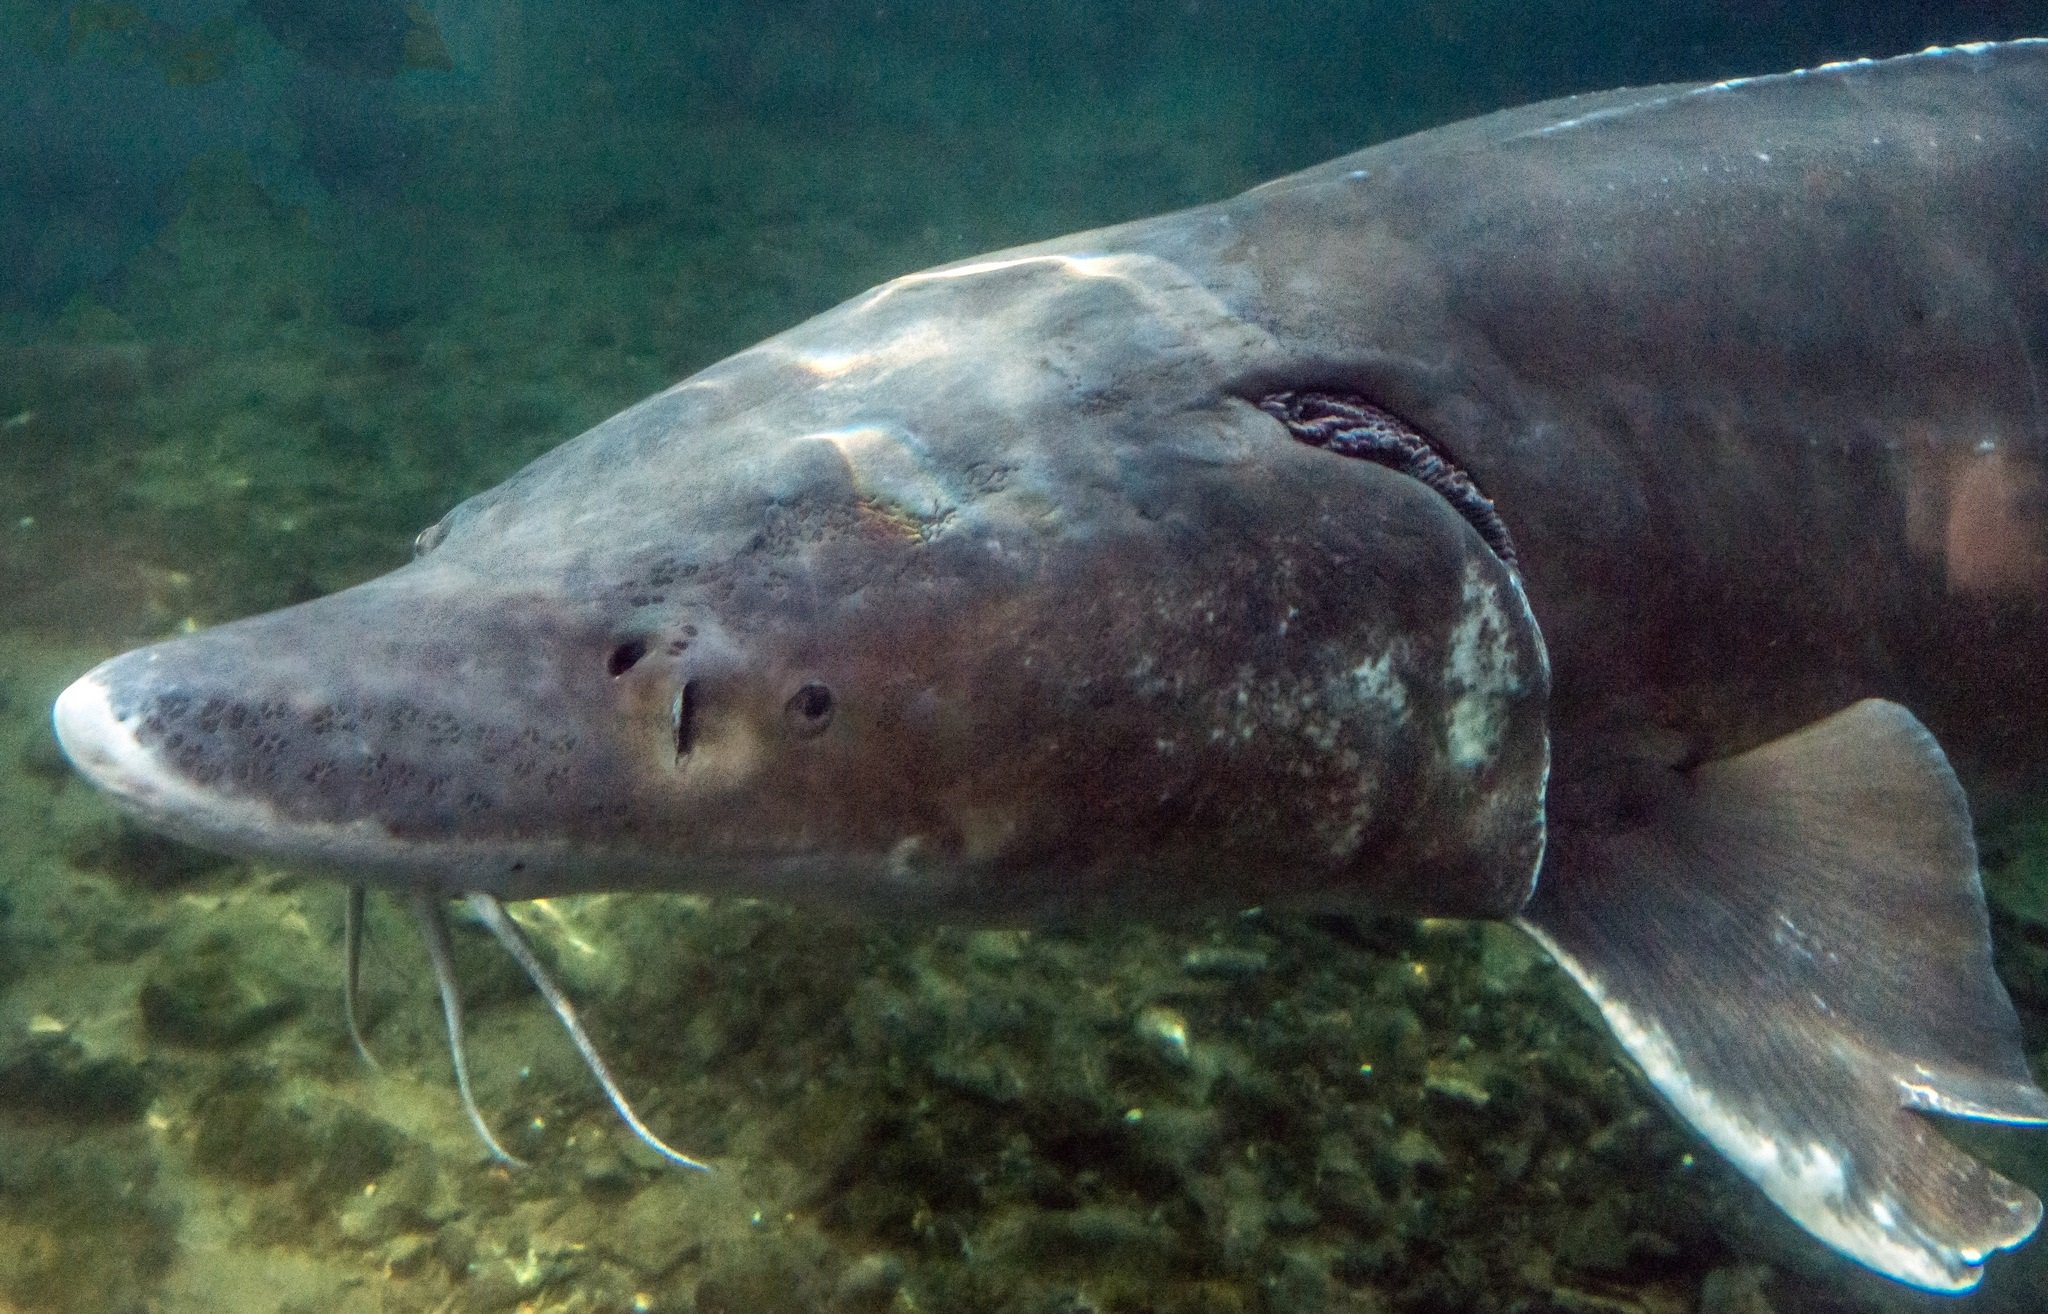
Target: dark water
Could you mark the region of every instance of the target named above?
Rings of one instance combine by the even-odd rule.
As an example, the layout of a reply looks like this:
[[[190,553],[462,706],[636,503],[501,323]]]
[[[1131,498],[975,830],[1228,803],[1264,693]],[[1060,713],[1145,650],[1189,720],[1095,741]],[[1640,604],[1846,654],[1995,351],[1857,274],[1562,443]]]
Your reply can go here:
[[[1513,103],[1607,86],[1741,74],[2048,30],[2048,5],[1309,4],[503,3],[12,3],[0,8],[0,1030],[0,1310],[237,1310],[1554,1311],[2034,1310],[2048,1277],[2041,1243],[2004,1261],[1968,1302],[1909,1296],[1818,1252],[1652,1102],[1564,980],[1503,928],[1266,918],[1035,934],[831,926],[784,908],[646,897],[550,904],[535,920],[613,1059],[657,1126],[721,1163],[708,1179],[659,1172],[624,1144],[548,1019],[505,965],[464,937],[482,1104],[535,1169],[489,1168],[454,1104],[422,962],[400,917],[378,912],[370,966],[375,1073],[360,1067],[340,1026],[337,889],[176,849],[127,828],[68,774],[44,728],[49,698],[92,660],[160,635],[317,595],[393,566],[445,507],[632,400],[886,277],[947,258],[1214,198],[1375,140]],[[2048,1026],[2048,850],[2022,821],[1986,841],[2000,959],[2040,1070]],[[1988,1134],[1971,1143],[2037,1190],[2048,1186],[2042,1136]]]

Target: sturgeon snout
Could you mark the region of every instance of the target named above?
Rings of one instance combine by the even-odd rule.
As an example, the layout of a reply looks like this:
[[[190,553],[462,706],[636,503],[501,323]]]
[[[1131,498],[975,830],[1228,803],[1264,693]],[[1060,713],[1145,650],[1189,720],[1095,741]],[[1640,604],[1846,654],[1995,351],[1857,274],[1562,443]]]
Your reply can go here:
[[[456,586],[417,567],[398,576],[295,608],[157,644],[103,663],[63,692],[53,712],[59,742],[82,772],[138,817],[198,844],[287,864],[344,872],[355,881],[511,895],[560,884],[567,863],[617,870],[612,879],[629,879],[638,859],[631,840],[646,824],[648,769],[673,766],[675,733],[659,723],[688,676],[675,656],[621,662],[621,644],[645,649],[646,637],[620,638],[546,599],[515,595],[464,599]]]

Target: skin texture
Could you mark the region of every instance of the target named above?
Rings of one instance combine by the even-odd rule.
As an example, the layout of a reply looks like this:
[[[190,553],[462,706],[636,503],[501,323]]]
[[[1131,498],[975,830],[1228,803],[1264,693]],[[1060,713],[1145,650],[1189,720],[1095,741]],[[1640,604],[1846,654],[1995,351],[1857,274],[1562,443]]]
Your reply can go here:
[[[1294,901],[1451,915],[1520,916],[1575,974],[1677,1108],[1816,1234],[1894,1277],[1952,1290],[2039,1219],[2033,1196],[1943,1147],[1905,1105],[2015,1121],[2048,1119],[1990,964],[1960,776],[1984,799],[2022,798],[2033,786],[2048,622],[2043,460],[2048,418],[2048,44],[2015,42],[1710,86],[1608,93],[1511,111],[1373,148],[1214,205],[909,275],[711,368],[581,436],[426,530],[415,564],[350,592],[115,658],[59,701],[58,731],[84,771],[145,819],[199,842],[434,894],[682,887],[955,919]],[[1271,400],[1308,391],[1350,397],[1409,426],[1496,507],[1520,558],[1511,567],[1443,496],[1395,469],[1295,441]],[[1841,963],[1830,910],[1895,874],[1923,932],[1954,937],[1953,969],[1870,987]],[[1906,961],[1909,920],[1872,914],[1855,924],[1866,959]],[[1723,1006],[1753,1008],[1769,1044],[1712,1030]],[[1849,843],[1879,817],[1901,819],[1889,843]]]

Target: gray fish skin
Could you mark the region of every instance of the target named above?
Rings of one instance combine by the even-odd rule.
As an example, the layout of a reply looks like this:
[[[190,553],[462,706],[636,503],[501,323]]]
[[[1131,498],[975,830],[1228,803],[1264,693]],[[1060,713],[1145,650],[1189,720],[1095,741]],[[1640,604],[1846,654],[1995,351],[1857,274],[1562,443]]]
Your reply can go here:
[[[1989,960],[1967,816],[1943,747],[1975,789],[2017,798],[2033,787],[2048,704],[2036,665],[2047,641],[2048,42],[1945,50],[1723,84],[1608,93],[1513,110],[1370,149],[1220,203],[946,266],[890,282],[624,412],[449,513],[403,570],[335,596],[116,657],[65,692],[55,720],[73,762],[138,817],[200,844],[410,889],[518,897],[606,888],[692,889],[958,919],[1294,902],[1520,919],[1573,970],[1672,1105],[1821,1239],[1900,1281],[1958,1290],[2040,1218],[2035,1197],[1944,1146],[1905,1105],[2019,1123],[2048,1119]],[[1868,754],[1918,863],[1949,886],[1930,917],[1962,947],[1912,1028],[1887,1030],[1916,925],[1858,949],[1891,991],[1865,990],[1789,890],[1805,867],[1739,874],[1674,841],[1668,905],[1601,877],[1638,834],[1661,836],[1667,793],[1715,801],[1692,835],[1744,819],[1746,781],[1829,772],[1830,753]],[[1441,496],[1397,471],[1299,444],[1257,403],[1305,389],[1360,397],[1412,424],[1496,503],[1520,554],[1511,568]],[[1736,989],[1738,949],[1798,982],[1747,1004],[1783,1028],[1751,1054],[1738,1034],[1699,1049],[1673,991]],[[1688,873],[1750,914],[1752,941],[1681,945]],[[1873,800],[1815,797],[1773,823],[1791,850],[1850,832]],[[1956,1020],[1954,1054],[1914,1048]],[[1660,981],[1661,954],[1702,969]]]

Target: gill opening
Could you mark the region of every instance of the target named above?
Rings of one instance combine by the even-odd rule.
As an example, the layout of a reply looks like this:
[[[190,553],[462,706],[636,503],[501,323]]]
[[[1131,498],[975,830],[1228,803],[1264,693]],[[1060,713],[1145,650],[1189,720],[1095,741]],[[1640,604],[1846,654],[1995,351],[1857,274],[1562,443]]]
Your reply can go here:
[[[1279,421],[1297,441],[1347,457],[1367,460],[1416,479],[1443,497],[1474,528],[1498,558],[1514,572],[1518,561],[1509,531],[1492,502],[1461,467],[1426,436],[1395,415],[1361,398],[1319,390],[1269,394],[1255,404]]]

